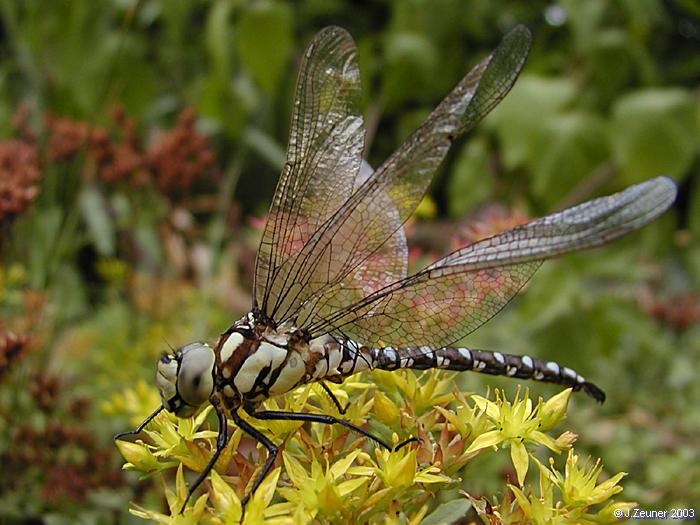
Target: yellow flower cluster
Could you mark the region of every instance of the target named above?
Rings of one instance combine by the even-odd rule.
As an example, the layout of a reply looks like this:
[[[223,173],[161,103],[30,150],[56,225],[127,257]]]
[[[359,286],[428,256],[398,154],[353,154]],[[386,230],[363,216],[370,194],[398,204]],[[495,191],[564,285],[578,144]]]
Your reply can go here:
[[[618,474],[599,484],[602,468],[599,462],[581,467],[571,447],[577,436],[567,430],[554,437],[548,432],[565,418],[571,390],[567,390],[546,401],[533,401],[519,390],[511,402],[497,390],[494,399],[459,391],[448,373],[437,371],[423,372],[401,371],[364,374],[341,386],[330,385],[341,403],[349,401],[347,413],[342,417],[395,444],[412,434],[418,441],[393,452],[378,449],[374,443],[341,427],[283,421],[251,422],[281,446],[280,461],[243,510],[240,502],[265,460],[265,450],[236,427],[200,496],[194,495],[180,515],[187,493],[184,469],[200,473],[212,455],[216,433],[207,426],[210,408],[185,421],[163,412],[144,430],[149,442],[117,442],[126,461],[124,468],[162,477],[169,508],[168,514],[133,506],[132,514],[155,522],[176,524],[209,523],[217,525],[267,523],[285,525],[308,523],[399,523],[416,525],[432,515],[434,521],[458,507],[462,515],[471,505],[487,522],[512,524],[539,523],[612,523],[614,509],[630,509],[634,504],[609,501],[622,489],[618,484],[624,473]],[[439,492],[471,485],[465,468],[477,455],[498,454],[501,449],[508,449],[518,482],[503,488],[503,496],[489,500],[472,498],[468,493],[449,492],[464,504],[450,507]],[[338,413],[328,395],[317,385],[309,385],[281,398],[267,401],[266,409]],[[553,458],[548,469],[532,454],[544,448],[556,453],[570,451],[563,474],[555,470]],[[142,393],[126,392],[132,402],[144,415],[152,409]],[[528,469],[534,463],[540,473],[538,496],[529,486]],[[170,485],[163,473],[177,467],[173,489]],[[113,402],[108,409],[116,412],[120,408]]]

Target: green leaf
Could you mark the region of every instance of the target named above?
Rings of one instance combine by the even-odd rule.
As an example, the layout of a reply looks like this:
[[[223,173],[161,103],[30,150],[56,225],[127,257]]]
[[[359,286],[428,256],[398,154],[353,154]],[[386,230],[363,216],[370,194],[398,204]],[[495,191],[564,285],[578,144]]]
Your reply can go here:
[[[97,190],[94,186],[86,186],[80,196],[79,202],[82,213],[87,225],[89,235],[99,254],[108,257],[114,255],[115,249],[115,235],[112,220],[107,212],[107,204],[104,198]]]
[[[472,507],[471,502],[465,499],[458,499],[444,503],[440,505],[420,522],[420,525],[442,525],[455,523],[464,518],[466,514]]]
[[[198,86],[197,101],[197,109],[199,114],[215,123],[223,128],[229,137],[238,137],[244,126],[249,110],[245,103],[238,95],[235,83],[232,87],[229,82],[222,82],[218,75],[214,74],[202,78]]]
[[[205,32],[205,39],[206,47],[212,64],[212,68],[215,72],[217,77],[225,83],[231,74],[230,66],[231,64],[231,54],[232,44],[231,40],[232,29],[230,21],[233,5],[230,0],[215,2],[207,16]]]
[[[646,52],[642,43],[630,39],[628,33],[621,29],[617,28],[598,31],[597,38],[591,39],[587,63],[591,80],[589,96],[596,99],[600,105],[609,105],[634,81],[634,77],[640,67],[640,61]]]
[[[548,129],[550,119],[558,114],[573,100],[576,93],[575,85],[571,79],[554,77],[548,78],[529,75],[522,77],[515,85],[512,91],[486,120],[495,130],[501,143],[502,160],[505,167],[512,170],[523,166],[536,164],[543,150],[547,147],[551,134],[551,129]]]
[[[130,115],[138,115],[150,110],[154,100],[165,88],[167,92],[170,88],[170,78],[163,76],[145,56],[148,51],[144,43],[138,39],[115,37],[109,39],[110,49],[95,51],[96,56],[91,59],[95,62],[99,62],[95,66],[94,78],[88,78],[71,86],[75,97],[82,96],[83,92],[92,97],[81,103],[88,115],[92,115],[92,108],[107,107],[113,102],[105,100],[105,93],[104,80],[109,70],[102,71],[103,64],[113,64],[114,70],[112,83],[107,94],[114,97],[125,107]],[[86,88],[89,83],[92,87]]]
[[[591,114],[577,112],[554,116],[542,123],[543,135],[547,137],[546,143],[539,152],[534,152],[528,161],[533,174],[532,187],[533,193],[549,206],[555,205],[562,198],[570,192],[572,188],[592,173],[607,157],[606,129],[602,120]]]
[[[58,267],[51,277],[50,290],[51,301],[55,304],[61,304],[60,311],[55,315],[59,319],[64,320],[79,316],[84,313],[87,300],[86,285],[81,275],[76,271],[75,267],[67,264],[63,264]]]
[[[281,170],[285,160],[285,152],[282,146],[275,141],[272,137],[259,128],[250,125],[245,131],[243,137],[244,142],[274,169]]]
[[[489,118],[500,140],[503,165],[510,170],[527,167],[532,177],[532,188],[537,197],[550,207],[558,203],[578,183],[593,172],[607,157],[606,128],[601,119],[591,113],[566,111],[568,106],[573,103],[577,92],[576,87],[571,79],[554,77],[550,78],[530,76],[521,79],[515,86],[512,92]]]
[[[435,75],[435,71],[438,61],[438,53],[434,45],[425,35],[416,32],[398,31],[389,34],[385,41],[385,68],[382,81],[382,101],[387,111],[391,111],[402,104],[406,100],[412,98],[430,83],[430,79]]]
[[[574,44],[579,52],[585,52],[593,43],[598,35],[599,28],[603,23],[605,14],[606,4],[604,0],[589,0],[586,2],[582,2],[574,0],[564,0],[562,4],[568,16],[568,25],[570,26],[573,37]]]
[[[278,2],[262,1],[253,4],[243,13],[239,22],[236,40],[238,54],[245,68],[255,80],[268,94],[272,95],[276,92],[281,75],[285,72],[288,58],[294,46],[292,31],[292,14],[289,6]]]
[[[52,206],[43,209],[38,213],[33,214],[33,222],[31,230],[31,248],[28,255],[29,259],[30,277],[31,286],[39,289],[43,289],[47,278],[56,246],[57,240],[61,231],[61,226],[65,218],[62,209],[56,206]]]
[[[696,103],[691,93],[686,90],[678,88],[654,88],[637,91],[620,98],[613,110],[613,116],[611,124],[611,138],[614,158],[619,168],[624,184],[632,184],[659,175],[665,175],[680,179],[689,169],[698,148],[699,132],[695,121]]]
[[[700,239],[700,184],[694,184],[692,189],[689,193],[689,204],[688,209],[689,211],[687,215],[688,219],[688,228],[695,239]]]

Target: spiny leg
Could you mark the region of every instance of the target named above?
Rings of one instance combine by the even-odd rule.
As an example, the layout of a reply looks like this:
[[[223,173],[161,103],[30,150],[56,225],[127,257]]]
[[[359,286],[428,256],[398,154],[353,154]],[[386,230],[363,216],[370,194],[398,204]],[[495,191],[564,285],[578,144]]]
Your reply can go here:
[[[362,429],[350,423],[331,416],[320,414],[273,411],[263,411],[257,412],[248,405],[243,408],[250,416],[260,420],[277,420],[294,421],[315,422],[327,424],[340,424],[376,442],[387,450],[394,451],[398,450],[410,443],[419,441],[414,437],[407,439],[393,447]],[[268,456],[261,471],[250,490],[240,502],[244,510],[247,503],[254,494],[273,466],[278,455],[279,449],[271,440],[240,417],[234,410],[231,414],[234,423],[241,429],[263,445],[268,450]]]
[[[128,435],[138,435],[158,414],[165,408],[161,405],[144,420],[136,429],[130,431],[122,432],[117,434],[112,438],[116,441]]]
[[[219,424],[219,430],[217,438],[215,451],[208,463],[196,479],[189,487],[187,496],[179,512],[183,513],[187,503],[195,491],[214,467],[220,455],[226,446],[228,438],[227,420],[224,411],[219,404],[218,399],[212,398],[212,404],[216,412]]]
[[[245,432],[262,444],[268,450],[268,456],[261,472],[255,480],[251,489],[240,502],[244,513],[245,506],[258,488],[271,469],[277,457],[279,449],[274,443],[258,430],[253,427],[239,416],[236,411],[232,411],[232,418],[235,424]],[[248,409],[246,412],[251,413]]]
[[[398,450],[409,443],[418,441],[418,438],[412,437],[407,439],[393,447],[388,444],[381,439],[353,424],[330,415],[298,412],[270,411],[262,411],[256,412],[250,407],[244,407],[247,413],[256,419],[265,420],[274,420],[295,421],[314,422],[331,425],[334,424],[339,424],[364,436],[374,441],[387,450],[392,451]]]
[[[339,401],[330,389],[323,380],[320,384],[323,389],[328,395],[340,414],[345,415],[351,403],[346,404],[344,408]]]

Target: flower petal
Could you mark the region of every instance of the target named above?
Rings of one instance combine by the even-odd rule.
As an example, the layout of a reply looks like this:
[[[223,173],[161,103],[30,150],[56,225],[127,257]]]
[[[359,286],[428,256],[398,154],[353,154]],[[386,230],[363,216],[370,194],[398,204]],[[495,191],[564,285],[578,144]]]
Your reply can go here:
[[[511,440],[510,444],[511,448],[511,457],[518,479],[519,486],[523,486],[529,463],[529,456],[526,448],[522,442],[518,440]]]
[[[486,413],[490,417],[496,421],[499,417],[500,411],[497,405],[491,401],[481,396],[475,394],[469,397],[480,410]]]
[[[504,439],[501,432],[497,430],[493,430],[480,435],[475,439],[465,452],[468,453],[492,446],[495,446],[502,442]]]

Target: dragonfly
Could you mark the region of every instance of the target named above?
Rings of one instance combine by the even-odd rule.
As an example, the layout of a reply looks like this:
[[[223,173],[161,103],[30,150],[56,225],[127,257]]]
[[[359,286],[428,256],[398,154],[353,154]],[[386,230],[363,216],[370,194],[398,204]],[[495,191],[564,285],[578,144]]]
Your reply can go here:
[[[183,418],[191,416],[208,403],[212,405],[219,423],[216,447],[208,464],[189,487],[188,499],[209,473],[227,444],[229,419],[268,450],[264,465],[242,502],[243,508],[272,468],[279,452],[275,443],[240,415],[242,411],[255,420],[280,420],[342,425],[392,451],[412,441],[414,437],[393,446],[362,428],[330,414],[265,410],[262,401],[318,381],[341,413],[345,412],[325,382],[339,383],[362,370],[437,369],[478,372],[553,383],[580,390],[602,403],[606,396],[600,388],[570,368],[536,358],[453,345],[495,316],[525,285],[544,260],[569,252],[599,246],[640,228],[662,214],[675,200],[676,185],[663,176],[632,186],[616,194],[591,200],[462,247],[414,274],[408,275],[406,237],[402,226],[416,208],[452,143],[486,116],[509,92],[525,63],[533,39],[528,28],[519,25],[506,34],[498,46],[459,82],[403,145],[374,171],[363,160],[365,133],[360,106],[360,80],[355,42],[345,30],[333,26],[320,31],[313,39],[302,57],[295,93],[286,158],[275,192],[256,257],[252,309],[222,333],[213,347],[205,342],[192,342],[158,359],[156,381],[163,403],[134,430],[116,435],[115,439],[140,432],[163,409]]]

